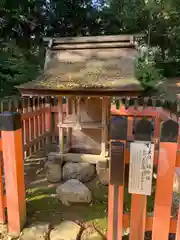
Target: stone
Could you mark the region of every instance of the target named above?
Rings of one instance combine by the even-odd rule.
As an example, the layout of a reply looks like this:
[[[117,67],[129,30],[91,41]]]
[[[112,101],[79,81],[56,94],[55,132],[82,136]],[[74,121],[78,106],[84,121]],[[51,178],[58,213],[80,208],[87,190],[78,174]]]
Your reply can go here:
[[[98,162],[96,165],[96,170],[99,182],[104,185],[108,185],[109,181],[109,168],[107,166],[107,162]]]
[[[81,239],[82,240],[104,240],[104,239],[103,235],[98,232],[95,228],[90,227],[86,229],[82,232]]]
[[[60,181],[62,177],[62,172],[61,161],[58,162],[58,159],[52,159],[54,160],[50,160],[46,161],[45,165],[44,166],[45,174],[48,181],[52,183],[55,183]]]
[[[23,230],[19,239],[20,240],[46,240],[49,234],[50,228],[50,224],[42,223],[37,223],[35,224],[34,224],[28,227]]]
[[[180,193],[180,169],[178,168],[175,169],[174,177],[173,192]]]
[[[0,239],[4,240],[8,239],[8,233],[7,226],[8,225],[0,224]]]
[[[60,152],[50,152],[47,157],[48,159],[48,161],[56,161],[57,159],[57,161],[62,163],[62,159],[63,160],[61,156]]]
[[[57,197],[64,205],[69,206],[71,202],[72,203],[90,203],[92,200],[92,194],[90,190],[82,183],[78,180],[74,179],[71,179],[57,187],[56,191],[57,195]]]
[[[95,166],[91,164],[87,163],[75,163],[69,162],[65,164],[63,168],[63,180],[77,179],[78,180],[82,182],[87,182],[93,179],[95,175]]]
[[[180,194],[175,192],[173,192],[172,197],[171,213],[171,214],[173,217],[177,217],[178,215],[179,206],[180,200]]]
[[[81,227],[77,224],[71,221],[65,221],[63,222],[52,230],[50,233],[50,240],[75,240],[77,239],[81,229]]]

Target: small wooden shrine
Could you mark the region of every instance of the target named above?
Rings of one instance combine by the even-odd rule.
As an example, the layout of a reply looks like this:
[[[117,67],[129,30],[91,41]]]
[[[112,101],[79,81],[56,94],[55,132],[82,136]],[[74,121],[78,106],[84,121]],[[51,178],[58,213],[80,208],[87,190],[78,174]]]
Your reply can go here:
[[[59,121],[58,119],[60,152],[65,157],[69,153],[73,153],[75,158],[79,154],[88,154],[95,158],[99,157],[104,159],[108,155],[108,151],[110,114],[110,105],[112,96],[140,96],[143,90],[139,82],[134,75],[134,63],[136,54],[135,41],[135,36],[129,35],[121,35],[117,36],[101,36],[85,37],[63,38],[45,38],[44,40],[48,45],[46,52],[44,71],[36,80],[29,82],[18,87],[22,95],[35,96],[39,95],[44,96],[58,96],[59,102],[58,108],[59,110]],[[64,95],[66,98],[67,115],[63,116],[63,105],[62,98]],[[64,136],[65,132],[67,137],[66,142],[64,142]]]

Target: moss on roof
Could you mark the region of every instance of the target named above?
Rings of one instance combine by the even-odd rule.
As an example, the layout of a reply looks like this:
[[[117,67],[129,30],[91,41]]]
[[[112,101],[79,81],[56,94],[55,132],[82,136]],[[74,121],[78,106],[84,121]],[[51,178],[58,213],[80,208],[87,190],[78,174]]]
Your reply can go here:
[[[131,43],[128,48],[127,42],[124,46],[118,47],[117,42],[112,42],[112,44],[108,43],[108,47],[101,47],[100,42],[96,49],[96,43],[92,44],[92,48],[85,49],[78,47],[79,45],[73,44],[73,48],[61,49],[58,50],[53,48],[46,50],[45,70],[36,80],[23,84],[18,87],[20,89],[27,89],[58,90],[62,91],[71,90],[78,90],[82,91],[86,89],[106,90],[119,91],[142,91],[143,89],[139,81],[135,77],[134,69],[135,65],[134,63],[136,54],[135,48],[133,48]]]

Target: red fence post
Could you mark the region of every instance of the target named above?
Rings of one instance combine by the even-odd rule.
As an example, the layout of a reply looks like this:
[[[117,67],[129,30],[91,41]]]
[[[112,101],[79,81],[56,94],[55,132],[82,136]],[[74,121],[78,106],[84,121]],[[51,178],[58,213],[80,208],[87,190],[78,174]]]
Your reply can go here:
[[[111,153],[110,174],[109,190],[108,197],[108,240],[121,240],[123,235],[123,210],[124,190],[124,170],[125,164],[124,166],[125,158],[125,144],[122,142],[111,142]]]
[[[121,240],[123,235],[123,211],[124,189],[124,181],[125,163],[126,145],[127,135],[127,131],[128,123],[127,118],[122,119],[124,120],[120,120],[119,124],[115,126],[119,129],[111,129],[111,139],[114,139],[111,143],[110,156],[110,175],[108,199],[108,237],[107,235],[108,240]]]
[[[178,127],[179,129],[178,123],[171,120],[168,120],[162,124],[161,133],[160,144],[160,148],[158,164],[157,182],[156,187],[156,192],[154,208],[154,213],[152,233],[152,239],[155,240],[164,239],[164,240],[168,239],[170,226],[171,207],[172,199],[173,183],[174,175],[176,160],[177,147],[178,133]]]
[[[145,232],[146,214],[147,196],[144,194],[137,194],[133,193],[131,199],[131,208],[130,227],[130,235],[129,239],[132,240],[144,240]],[[135,127],[135,132],[134,139],[135,141],[139,141],[142,143],[151,141],[151,134],[153,127],[150,121],[148,120],[143,119],[139,121],[138,122]],[[133,154],[133,160],[135,160]]]
[[[2,147],[4,163],[5,182],[6,194],[6,200],[8,220],[8,229],[9,233],[15,235],[19,235],[22,228],[26,220],[26,206],[25,193],[24,170],[23,145],[22,138],[22,130],[21,115],[18,113],[14,113],[6,112],[1,114],[0,115],[0,128],[2,135]]]
[[[4,194],[3,180],[2,176],[3,162],[2,152],[0,152],[0,224],[4,224],[5,222],[5,209]],[[0,141],[2,142],[1,138]]]

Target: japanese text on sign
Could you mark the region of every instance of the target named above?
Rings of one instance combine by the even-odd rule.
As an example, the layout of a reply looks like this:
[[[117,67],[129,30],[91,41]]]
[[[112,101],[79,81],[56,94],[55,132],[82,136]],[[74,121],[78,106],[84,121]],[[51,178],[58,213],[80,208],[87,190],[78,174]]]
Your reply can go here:
[[[138,142],[138,141],[130,144],[130,159],[129,180],[129,193],[147,195],[151,195],[152,183],[153,164],[154,152],[154,146],[155,145],[150,142]]]

